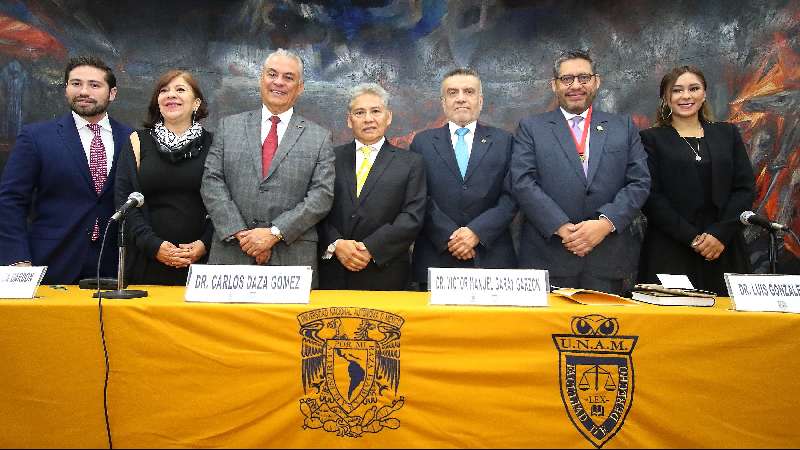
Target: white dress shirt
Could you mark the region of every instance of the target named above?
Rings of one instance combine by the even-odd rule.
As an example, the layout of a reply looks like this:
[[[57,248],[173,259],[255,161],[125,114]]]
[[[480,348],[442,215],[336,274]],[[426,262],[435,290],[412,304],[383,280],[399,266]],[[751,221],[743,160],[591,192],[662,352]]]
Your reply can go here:
[[[285,133],[288,127],[289,122],[293,114],[293,107],[282,113],[276,115],[281,119],[277,126],[278,146],[280,144]],[[270,131],[272,124],[270,119],[273,115],[266,106],[262,104],[262,114],[260,138],[260,143],[263,143]]]
[[[458,138],[456,131],[461,128],[466,128],[470,130],[464,137],[467,147],[468,156],[471,156],[471,151],[475,134],[476,126],[477,121],[473,121],[464,127],[462,127],[452,122],[448,122],[451,140],[452,148],[455,149]]]
[[[109,175],[114,159],[114,148],[113,133],[108,114],[106,114],[99,122],[101,139],[105,148],[106,158],[106,175]],[[73,111],[72,113],[79,136],[85,153],[87,164],[88,165],[90,161],[90,155],[91,143],[94,137],[94,132],[86,126],[90,123]]]

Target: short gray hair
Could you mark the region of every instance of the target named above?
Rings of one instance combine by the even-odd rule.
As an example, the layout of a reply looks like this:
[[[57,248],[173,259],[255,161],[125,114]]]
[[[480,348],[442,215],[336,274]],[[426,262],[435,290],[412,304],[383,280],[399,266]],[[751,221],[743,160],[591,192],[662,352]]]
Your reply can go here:
[[[303,61],[300,56],[290,50],[286,50],[282,48],[278,48],[266,57],[262,66],[262,72],[266,70],[268,62],[270,59],[276,56],[280,56],[292,59],[298,63],[299,69],[299,77],[301,81],[304,79],[303,73],[304,71],[304,65]]]
[[[589,62],[591,67],[592,72],[594,72],[594,63],[587,50],[583,50],[575,49],[562,52],[559,56],[554,62],[553,69],[553,77],[558,79],[561,64],[566,61],[576,59],[582,59]]]
[[[350,94],[349,109],[352,109],[352,105],[359,96],[366,94],[371,94],[380,98],[386,108],[389,108],[390,97],[387,91],[377,83],[362,83],[350,89]]]
[[[479,89],[478,95],[482,95],[482,82],[478,73],[475,69],[462,67],[454,69],[445,74],[442,79],[441,86],[441,94],[444,98],[444,81],[451,77],[456,76],[470,76],[478,79]]]

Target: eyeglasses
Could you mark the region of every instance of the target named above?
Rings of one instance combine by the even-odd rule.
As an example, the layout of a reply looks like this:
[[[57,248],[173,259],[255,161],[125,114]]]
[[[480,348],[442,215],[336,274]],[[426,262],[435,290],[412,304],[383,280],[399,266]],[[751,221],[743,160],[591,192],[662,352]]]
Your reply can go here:
[[[580,74],[576,76],[574,75],[565,75],[555,78],[555,79],[560,81],[563,85],[567,86],[571,86],[577,77],[577,79],[581,85],[586,84],[593,80],[591,79],[599,74]]]
[[[385,113],[385,109],[378,109],[366,110],[360,109],[350,113],[350,115],[360,120],[366,119],[368,113],[369,114],[374,117],[380,117]]]

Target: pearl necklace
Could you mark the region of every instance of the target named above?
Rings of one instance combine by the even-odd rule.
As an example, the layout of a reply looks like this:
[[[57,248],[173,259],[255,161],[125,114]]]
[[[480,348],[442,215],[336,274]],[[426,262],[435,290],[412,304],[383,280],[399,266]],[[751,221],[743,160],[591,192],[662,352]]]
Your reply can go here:
[[[694,148],[687,139],[683,136],[681,136],[681,137],[686,143],[690,148],[695,155],[695,161],[698,162],[702,161],[702,158],[699,153],[700,147],[700,143],[698,138],[698,144],[697,149]]]

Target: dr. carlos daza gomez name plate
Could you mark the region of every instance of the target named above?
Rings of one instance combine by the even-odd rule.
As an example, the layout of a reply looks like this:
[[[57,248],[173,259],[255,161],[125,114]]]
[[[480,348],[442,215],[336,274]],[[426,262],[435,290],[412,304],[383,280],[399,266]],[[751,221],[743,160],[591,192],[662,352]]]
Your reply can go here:
[[[429,268],[430,305],[475,305],[498,306],[548,306],[549,280],[548,270],[522,269],[475,269],[453,268]]]
[[[185,295],[185,300],[189,302],[232,303],[272,303],[305,304],[309,302],[312,277],[312,268],[308,266],[265,266],[243,265],[210,265],[199,264],[190,266]]]

